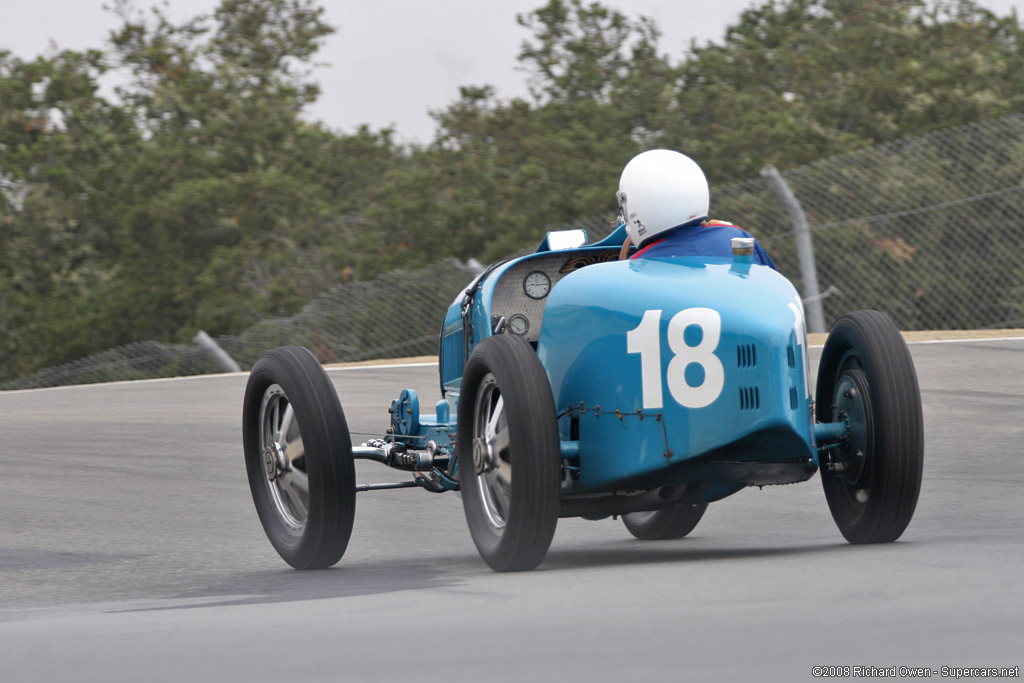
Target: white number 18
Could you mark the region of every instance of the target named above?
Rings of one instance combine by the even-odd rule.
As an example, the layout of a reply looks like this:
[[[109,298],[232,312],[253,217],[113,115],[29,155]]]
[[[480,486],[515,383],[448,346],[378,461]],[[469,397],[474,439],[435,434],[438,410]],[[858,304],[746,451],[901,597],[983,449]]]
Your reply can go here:
[[[701,408],[711,404],[718,398],[724,385],[724,368],[720,359],[714,354],[719,342],[721,330],[721,317],[717,311],[706,308],[691,308],[680,311],[670,319],[667,330],[668,344],[674,355],[668,365],[666,376],[669,391],[676,402],[688,408]],[[663,393],[661,371],[660,323],[662,310],[646,310],[638,327],[627,332],[627,354],[640,353],[643,409],[657,409],[663,406]],[[703,381],[697,386],[690,386],[685,379],[686,367],[693,363],[700,365],[704,373]],[[683,335],[689,325],[696,325],[701,329],[702,337],[696,346],[688,346]]]

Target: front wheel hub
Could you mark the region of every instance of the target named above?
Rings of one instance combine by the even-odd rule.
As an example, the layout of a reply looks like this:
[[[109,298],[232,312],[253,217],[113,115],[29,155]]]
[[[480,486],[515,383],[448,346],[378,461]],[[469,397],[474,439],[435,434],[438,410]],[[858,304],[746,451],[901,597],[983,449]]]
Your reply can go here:
[[[836,469],[843,477],[848,485],[853,486],[858,483],[864,474],[868,451],[871,426],[870,421],[870,403],[867,380],[864,372],[856,368],[841,376],[837,387],[835,402],[836,414],[845,416],[848,427],[848,438],[838,447],[832,450],[837,457],[839,465]]]
[[[473,463],[476,474],[481,475],[493,469],[493,456],[491,450],[484,437],[478,437],[473,439]]]
[[[263,464],[268,481],[273,481],[289,469],[287,459],[285,454],[279,443],[276,442],[265,447],[263,451]]]

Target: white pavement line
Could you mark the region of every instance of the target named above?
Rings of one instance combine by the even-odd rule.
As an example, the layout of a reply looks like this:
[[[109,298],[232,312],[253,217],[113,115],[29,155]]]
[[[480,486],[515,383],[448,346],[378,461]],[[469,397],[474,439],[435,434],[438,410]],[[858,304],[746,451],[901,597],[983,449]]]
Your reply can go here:
[[[1023,341],[1024,337],[987,337],[983,338],[955,339],[920,340],[907,343],[909,344],[929,344],[952,343],[981,342]]]
[[[43,387],[15,390],[6,390],[0,391],[0,396],[12,395],[27,392],[34,392],[92,387],[103,387],[152,383],[172,382],[186,380],[239,376],[248,376],[248,371],[233,373],[220,373],[144,379],[115,381],[65,385],[49,387]]]
[[[439,365],[436,360],[431,362],[404,363],[400,364],[393,363],[376,365],[359,365],[331,367],[325,367],[326,372],[343,371],[370,370],[397,368],[406,368],[429,367]]]
[[[0,396],[14,395],[27,392],[35,392],[65,389],[76,389],[88,387],[101,387],[182,381],[187,380],[242,376],[248,376],[248,371],[233,373],[219,373],[160,378],[79,384],[0,391]],[[432,362],[410,363],[401,364],[387,363],[376,365],[360,365],[329,367],[324,368],[326,372],[361,370],[374,370],[394,368],[408,368],[438,366],[437,360]]]
[[[27,392],[34,392],[124,385],[181,381],[188,380],[240,376],[248,376],[248,371],[234,373],[221,373],[175,377],[82,384],[0,391],[0,396],[15,395]],[[325,367],[326,372],[365,370],[393,369],[427,367],[438,366],[438,361],[407,363],[401,364],[387,363],[376,365],[360,365]],[[1024,337],[988,337],[986,338],[923,340],[906,342],[910,345],[974,343],[983,342],[1024,341]],[[807,347],[813,349],[823,348],[823,344],[812,344]]]
[[[1024,341],[1024,337],[984,337],[980,338],[950,339],[921,340],[907,341],[907,345],[944,344],[971,343],[984,342]],[[824,344],[810,344],[807,348],[814,349],[818,349],[823,348]]]

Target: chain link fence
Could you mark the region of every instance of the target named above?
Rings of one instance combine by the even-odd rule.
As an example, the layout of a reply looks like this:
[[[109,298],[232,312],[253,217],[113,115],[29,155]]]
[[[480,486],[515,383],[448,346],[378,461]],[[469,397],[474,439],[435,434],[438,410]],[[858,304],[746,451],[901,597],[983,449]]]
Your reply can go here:
[[[1024,263],[1015,247],[1024,240],[1024,114],[945,130],[822,160],[782,174],[803,209],[811,231],[826,325],[848,310],[871,308],[889,313],[903,330],[1024,327]],[[340,284],[314,300],[294,316],[266,320],[238,335],[218,337],[217,343],[243,367],[249,367],[262,352],[285,343],[308,346],[324,363],[434,354],[445,309],[478,269],[447,260],[419,270],[390,272],[370,281]],[[140,342],[92,356],[1,385],[0,390],[217,372],[219,366],[197,346]],[[751,231],[770,252],[782,272],[802,291],[794,228],[787,210],[764,177],[712,187],[712,217],[732,221]],[[609,233],[608,215],[581,220],[572,227],[587,227],[593,241]]]
[[[215,338],[217,345],[244,368],[249,368],[263,352],[288,343],[307,347],[324,363],[437,354],[440,328],[447,308],[465,285],[482,267],[474,262],[464,265],[453,258],[420,269],[390,271],[373,280],[339,284],[313,300],[293,316],[263,320],[239,335],[226,335]],[[73,362],[40,371],[0,385],[0,390],[7,390],[224,372],[213,355],[196,344],[166,344],[147,340],[95,354]]]
[[[846,311],[863,308],[879,309],[891,315],[901,329],[963,329],[1020,327],[1024,321],[1024,264],[1016,246],[1024,241],[1024,115],[1012,116],[940,131],[822,160],[782,174],[808,216],[820,285],[826,326]],[[764,178],[711,188],[713,214],[744,226],[758,237],[781,269],[803,293],[794,230],[788,214]]]
[[[472,277],[482,271],[481,267],[448,259],[422,269],[390,271],[371,281],[350,282],[338,285],[315,299],[294,316],[264,320],[238,336],[222,336],[216,340],[227,353],[245,367],[250,367],[261,354],[274,347],[289,344],[308,347],[322,362],[343,362],[437,354],[440,330],[447,308]]]
[[[24,377],[0,384],[0,390],[25,389],[69,385],[193,375],[220,372],[219,368],[198,346],[185,344],[166,344],[153,341],[143,341],[90,355],[69,363],[45,369]]]

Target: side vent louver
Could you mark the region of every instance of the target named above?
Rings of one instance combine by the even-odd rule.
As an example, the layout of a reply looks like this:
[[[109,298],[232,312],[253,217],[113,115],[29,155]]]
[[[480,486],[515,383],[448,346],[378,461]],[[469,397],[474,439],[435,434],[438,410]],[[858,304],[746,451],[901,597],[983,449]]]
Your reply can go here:
[[[737,367],[742,368],[751,368],[755,366],[757,362],[756,355],[756,346],[752,344],[742,344],[737,346]]]
[[[740,410],[745,411],[753,411],[759,409],[759,391],[757,387],[742,387],[739,389],[740,395]]]
[[[791,409],[795,411],[798,407],[798,393],[796,388],[792,387],[789,392],[790,396],[790,401]]]

